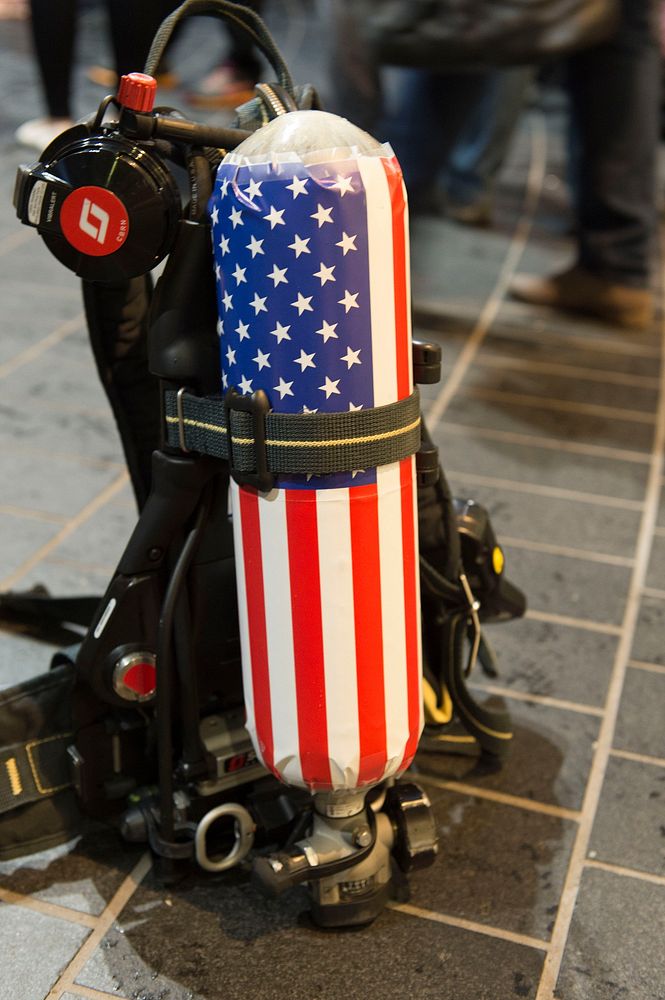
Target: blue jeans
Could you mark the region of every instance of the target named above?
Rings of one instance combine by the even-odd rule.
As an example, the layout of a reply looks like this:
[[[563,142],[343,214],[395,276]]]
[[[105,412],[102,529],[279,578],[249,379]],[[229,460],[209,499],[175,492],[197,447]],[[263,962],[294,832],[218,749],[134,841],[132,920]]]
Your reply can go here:
[[[567,81],[571,104],[571,126],[573,135],[571,171],[578,229],[578,249],[580,263],[599,277],[642,288],[648,284],[656,224],[656,163],[658,146],[661,90],[661,64],[657,28],[658,3],[653,0],[623,0],[620,30],[611,41],[579,54],[569,60]]]

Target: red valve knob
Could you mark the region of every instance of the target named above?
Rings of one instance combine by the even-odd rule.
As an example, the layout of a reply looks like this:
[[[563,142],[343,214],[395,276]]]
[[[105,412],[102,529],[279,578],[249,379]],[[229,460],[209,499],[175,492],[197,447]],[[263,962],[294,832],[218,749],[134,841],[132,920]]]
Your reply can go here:
[[[119,104],[137,112],[149,112],[153,109],[157,85],[156,81],[153,77],[143,73],[134,72],[122,76],[118,88],[117,99]]]

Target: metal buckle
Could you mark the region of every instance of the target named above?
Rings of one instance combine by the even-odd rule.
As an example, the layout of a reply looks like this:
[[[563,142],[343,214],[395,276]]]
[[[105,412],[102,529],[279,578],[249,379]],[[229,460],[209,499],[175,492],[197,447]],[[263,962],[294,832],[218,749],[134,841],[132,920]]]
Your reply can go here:
[[[186,446],[185,439],[184,416],[183,400],[182,399],[183,395],[186,391],[186,387],[181,387],[176,394],[176,408],[178,424],[179,447],[183,453],[189,453],[190,449]]]
[[[240,485],[250,485],[262,492],[269,492],[275,487],[275,479],[268,467],[266,444],[266,417],[271,409],[267,394],[262,390],[258,390],[250,395],[241,395],[234,387],[230,387],[224,397],[224,405],[230,472],[234,481]],[[252,416],[252,431],[255,468],[252,472],[237,470],[234,464],[231,414],[233,410],[248,413]]]

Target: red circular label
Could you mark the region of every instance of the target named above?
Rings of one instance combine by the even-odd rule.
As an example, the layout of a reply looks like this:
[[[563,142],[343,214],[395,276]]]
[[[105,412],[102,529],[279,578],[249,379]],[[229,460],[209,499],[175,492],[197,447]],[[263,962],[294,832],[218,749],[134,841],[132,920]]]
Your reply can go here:
[[[63,204],[60,213],[60,221],[62,232],[70,244],[78,250],[88,256],[104,256],[114,253],[124,244],[129,232],[129,223],[127,210],[119,198],[108,190],[95,186],[87,186],[78,188],[68,195]]]

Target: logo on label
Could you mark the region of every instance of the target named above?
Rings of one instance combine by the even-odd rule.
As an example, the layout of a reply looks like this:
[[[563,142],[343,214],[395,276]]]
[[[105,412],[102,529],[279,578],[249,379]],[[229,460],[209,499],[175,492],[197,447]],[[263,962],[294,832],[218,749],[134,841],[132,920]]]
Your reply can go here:
[[[60,213],[60,222],[63,234],[69,243],[78,250],[88,256],[104,256],[114,253],[124,244],[129,232],[128,214],[122,201],[113,193],[103,188],[91,186],[75,189],[64,201]]]
[[[84,200],[79,222],[79,226],[81,230],[99,243],[104,245],[110,217],[108,213],[97,204],[93,203],[87,198]]]

